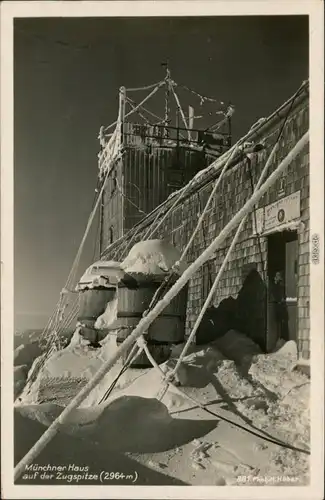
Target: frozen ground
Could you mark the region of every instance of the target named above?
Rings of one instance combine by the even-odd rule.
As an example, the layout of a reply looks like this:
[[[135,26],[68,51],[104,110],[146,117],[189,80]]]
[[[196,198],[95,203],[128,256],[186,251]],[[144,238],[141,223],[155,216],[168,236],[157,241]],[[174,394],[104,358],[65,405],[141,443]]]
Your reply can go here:
[[[172,389],[166,391],[160,374],[151,369],[141,370],[128,370],[119,380],[109,398],[103,404],[97,405],[122,367],[118,362],[78,410],[73,412],[62,430],[65,436],[58,436],[49,448],[43,452],[43,459],[55,464],[57,460],[77,460],[88,464],[90,449],[101,467],[106,463],[109,468],[113,456],[140,473],[139,484],[187,484],[208,485],[241,484],[240,477],[276,477],[277,485],[282,476],[285,484],[307,484],[309,475],[309,455],[267,442],[263,437],[272,437],[302,449],[309,449],[309,378],[296,369],[297,361],[296,345],[290,341],[276,352],[266,355],[236,332],[228,332],[228,338],[207,346],[194,347],[184,360],[179,376],[181,389],[205,405],[211,411],[260,435],[253,435],[197,407]],[[30,443],[45,427],[49,425],[116,347],[114,334],[106,338],[101,349],[91,350],[82,339],[75,335],[70,345],[60,353],[56,353],[45,365],[31,394],[23,394],[23,399],[15,408],[17,425],[16,444],[16,461],[27,451],[25,440],[21,435],[28,434]],[[172,368],[182,346],[177,346],[170,360],[162,366],[165,372]]]

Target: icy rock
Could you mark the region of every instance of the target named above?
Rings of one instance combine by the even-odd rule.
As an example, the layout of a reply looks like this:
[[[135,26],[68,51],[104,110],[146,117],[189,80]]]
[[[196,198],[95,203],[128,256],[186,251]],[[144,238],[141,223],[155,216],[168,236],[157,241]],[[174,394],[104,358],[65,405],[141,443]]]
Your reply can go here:
[[[225,335],[218,339],[214,341],[214,345],[219,349],[224,356],[229,359],[234,361],[236,364],[240,365],[245,358],[246,361],[248,356],[252,358],[262,353],[261,349],[259,347],[255,342],[245,335],[235,330],[229,330]]]

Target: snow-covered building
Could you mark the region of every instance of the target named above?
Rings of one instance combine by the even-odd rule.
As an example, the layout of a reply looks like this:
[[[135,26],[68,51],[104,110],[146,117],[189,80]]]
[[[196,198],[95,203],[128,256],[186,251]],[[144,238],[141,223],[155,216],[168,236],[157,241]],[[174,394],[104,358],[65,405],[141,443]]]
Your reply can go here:
[[[272,350],[278,338],[297,341],[300,356],[309,359],[310,347],[309,340],[310,326],[309,313],[310,289],[309,244],[310,240],[309,215],[309,153],[308,145],[289,166],[284,174],[265,194],[247,219],[226,267],[214,298],[214,307],[226,304],[231,327],[238,329],[251,337],[266,351]],[[184,159],[180,162],[175,149],[168,153],[142,139],[141,146],[124,145],[125,157],[119,160],[105,191],[102,213],[102,258],[122,260],[129,242],[135,243],[147,237],[149,231],[168,211],[168,215],[153,236],[166,239],[181,250],[185,247],[197,223],[198,218],[226,161],[226,155],[221,152],[216,159],[189,147],[178,152]],[[247,134],[244,147],[240,148],[223,176],[202,226],[189,250],[188,261],[193,261],[213,240],[250,197],[274,145],[278,142],[278,148],[269,167],[268,176],[309,128],[309,85],[306,81],[292,97],[267,118],[259,120]],[[190,282],[187,312],[187,329],[191,328],[206,298],[214,278],[232,241],[231,235]],[[176,202],[178,194],[173,191],[191,181],[184,195]],[[173,162],[164,166],[161,176],[155,176],[167,156],[173,157]],[[168,175],[174,175],[177,170],[180,174],[178,183],[166,181]],[[116,185],[128,187],[128,192],[118,192]],[[144,203],[147,198],[148,204],[141,211],[140,200]]]

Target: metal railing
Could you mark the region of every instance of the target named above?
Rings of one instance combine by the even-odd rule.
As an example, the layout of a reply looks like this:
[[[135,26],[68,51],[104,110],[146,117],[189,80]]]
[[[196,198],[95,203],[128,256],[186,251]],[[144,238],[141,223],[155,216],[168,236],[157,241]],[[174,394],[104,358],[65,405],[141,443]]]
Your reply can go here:
[[[207,146],[221,148],[223,151],[228,149],[231,145],[231,136],[229,132],[219,131],[215,133],[203,130],[193,129],[189,131],[185,128],[172,126],[160,125],[156,125],[136,124],[124,121],[122,135],[124,145],[148,145],[167,146],[202,147]],[[188,137],[188,132],[190,132],[190,140]]]

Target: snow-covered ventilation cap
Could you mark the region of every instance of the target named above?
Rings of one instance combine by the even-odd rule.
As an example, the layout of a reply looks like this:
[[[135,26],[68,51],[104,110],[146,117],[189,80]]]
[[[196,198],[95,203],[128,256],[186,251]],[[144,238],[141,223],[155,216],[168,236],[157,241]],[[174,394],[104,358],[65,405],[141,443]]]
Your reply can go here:
[[[181,262],[179,264],[181,253],[174,246],[165,240],[156,239],[142,241],[134,245],[125,259],[120,266],[121,269],[130,274],[135,273],[139,273],[149,275],[164,275],[173,270],[178,274],[182,274],[187,267],[187,263]]]
[[[120,263],[115,261],[97,261],[90,266],[85,272],[77,284],[76,289],[78,291],[88,288],[104,287],[108,287],[116,285],[123,277],[125,273],[120,267]]]

